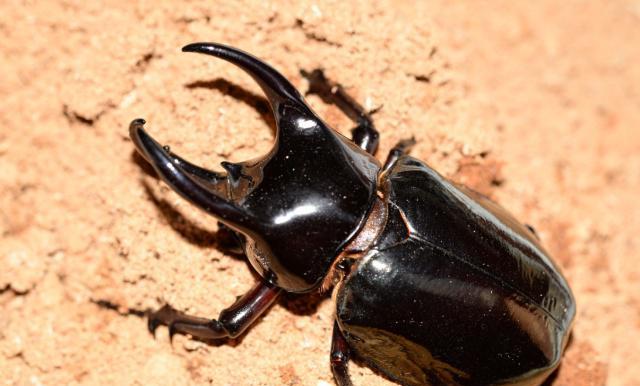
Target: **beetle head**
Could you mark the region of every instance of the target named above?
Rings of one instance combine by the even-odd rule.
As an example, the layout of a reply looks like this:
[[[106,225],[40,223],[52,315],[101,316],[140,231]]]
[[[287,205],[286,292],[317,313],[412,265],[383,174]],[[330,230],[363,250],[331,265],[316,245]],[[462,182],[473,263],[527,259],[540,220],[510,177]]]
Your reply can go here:
[[[196,43],[184,47],[182,51],[203,53],[224,59],[240,67],[255,79],[267,97],[276,119],[277,131],[274,147],[263,157],[240,163],[222,162],[225,173],[216,173],[197,167],[165,149],[152,139],[142,128],[144,121],[140,119],[131,122],[130,135],[138,150],[154,167],[163,180],[177,192],[233,229],[241,235],[248,258],[260,275],[273,284],[292,292],[305,292],[316,288],[322,281],[342,247],[357,233],[373,203],[376,192],[376,179],[380,166],[377,160],[324,123],[311,109],[291,83],[273,68],[253,56],[233,48],[213,43]]]

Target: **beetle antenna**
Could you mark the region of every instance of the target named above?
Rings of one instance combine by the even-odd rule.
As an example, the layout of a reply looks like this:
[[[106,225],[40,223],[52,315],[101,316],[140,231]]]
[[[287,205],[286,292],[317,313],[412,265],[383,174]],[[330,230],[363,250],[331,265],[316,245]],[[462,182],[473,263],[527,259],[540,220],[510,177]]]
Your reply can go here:
[[[182,48],[182,52],[195,52],[209,55],[221,58],[238,66],[250,75],[260,86],[266,95],[270,103],[273,110],[277,114],[278,105],[286,101],[291,101],[303,106],[310,111],[301,95],[293,85],[281,74],[272,67],[255,57],[241,50],[220,44],[216,43],[193,43]]]
[[[258,222],[255,218],[247,213],[242,208],[209,190],[183,170],[180,165],[171,158],[166,150],[147,133],[142,126],[146,123],[143,119],[134,119],[130,125],[130,136],[138,151],[153,167],[163,181],[183,197],[197,206],[214,216],[227,225],[239,231],[249,234],[254,234],[252,230]]]

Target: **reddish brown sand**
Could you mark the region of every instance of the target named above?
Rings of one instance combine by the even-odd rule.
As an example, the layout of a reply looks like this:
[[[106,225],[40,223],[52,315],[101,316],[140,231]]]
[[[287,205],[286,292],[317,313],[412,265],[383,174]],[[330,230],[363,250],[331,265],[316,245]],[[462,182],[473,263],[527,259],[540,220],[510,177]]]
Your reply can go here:
[[[215,316],[256,280],[245,261],[222,254],[216,243],[216,221],[201,214],[150,175],[136,157],[126,129],[133,118],[145,117],[151,134],[194,162],[216,169],[220,160],[244,160],[265,152],[272,142],[271,120],[253,80],[224,61],[179,52],[181,45],[196,41],[218,41],[240,47],[272,63],[303,91],[307,86],[298,70],[320,67],[369,108],[384,107],[374,116],[382,135],[380,158],[397,140],[413,135],[419,141],[413,152],[444,174],[492,196],[519,218],[533,225],[569,280],[578,299],[578,312],[572,340],[554,385],[638,385],[640,376],[640,241],[640,43],[640,4],[637,0],[549,1],[428,1],[417,6],[390,1],[377,4],[331,2],[213,5],[210,1],[181,6],[173,3],[109,1],[109,5],[78,1],[24,2],[8,0],[0,4],[0,283],[0,384],[14,385],[333,385],[328,362],[333,307],[330,299],[316,296],[286,297],[239,341],[215,346],[176,336],[171,347],[164,327],[153,340],[139,311],[169,303],[192,314]],[[348,133],[351,123],[335,109],[310,96],[311,105],[341,132]],[[356,385],[390,385],[389,381],[356,363],[350,367]]]

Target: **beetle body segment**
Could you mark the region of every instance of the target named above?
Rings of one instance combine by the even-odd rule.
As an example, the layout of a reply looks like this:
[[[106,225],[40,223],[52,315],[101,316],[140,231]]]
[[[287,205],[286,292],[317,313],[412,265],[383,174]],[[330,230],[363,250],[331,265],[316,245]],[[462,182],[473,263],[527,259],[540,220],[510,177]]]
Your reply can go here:
[[[242,165],[242,179],[250,181],[236,189],[232,188],[232,195],[239,205],[254,217],[260,220],[253,229],[257,232],[244,241],[244,249],[253,267],[265,278],[275,285],[291,292],[307,292],[315,289],[319,286],[342,247],[357,231],[364,220],[376,194],[376,180],[380,165],[377,160],[331,129],[314,116],[303,115],[293,107],[281,111],[281,127],[291,122],[307,126],[303,129],[280,133],[276,141],[277,145],[263,158]]]
[[[452,184],[423,163],[411,157],[402,156],[381,179],[388,207],[388,221],[379,238],[338,287],[336,296],[338,324],[351,348],[367,363],[403,385],[481,385],[504,384],[515,386],[537,385],[558,365],[575,312],[574,300],[566,282],[531,233],[497,205],[477,194]]]

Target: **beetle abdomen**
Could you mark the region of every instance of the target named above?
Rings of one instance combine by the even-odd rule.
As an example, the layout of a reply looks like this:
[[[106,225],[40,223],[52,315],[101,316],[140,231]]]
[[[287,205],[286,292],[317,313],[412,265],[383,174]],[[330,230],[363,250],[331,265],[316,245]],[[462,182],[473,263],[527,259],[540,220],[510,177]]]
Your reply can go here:
[[[498,206],[483,198],[454,186],[422,163],[410,157],[402,157],[387,174],[384,188],[389,207],[387,226],[373,248],[361,261],[340,287],[337,298],[339,324],[351,347],[366,361],[395,380],[410,385],[475,385],[484,384],[537,385],[558,365],[575,311],[573,299],[564,279],[529,232]]]
[[[565,333],[547,313],[527,299],[506,289],[493,279],[423,242],[410,239],[387,250],[374,252],[362,260],[355,272],[344,281],[337,298],[338,321],[351,347],[366,361],[396,380],[413,380],[412,385],[468,385],[489,384],[519,378],[530,372],[529,379],[535,375],[543,376],[558,363],[564,343]],[[508,383],[514,385],[525,385],[529,383]]]
[[[454,256],[499,281],[501,286],[509,288],[545,310],[563,328],[569,329],[575,311],[574,300],[566,281],[532,233],[501,207],[480,194],[451,183],[421,161],[406,156],[399,159],[387,175],[386,192],[389,201],[401,211],[406,226],[411,232],[411,237],[421,239],[448,254]],[[385,248],[379,244],[378,249]]]

